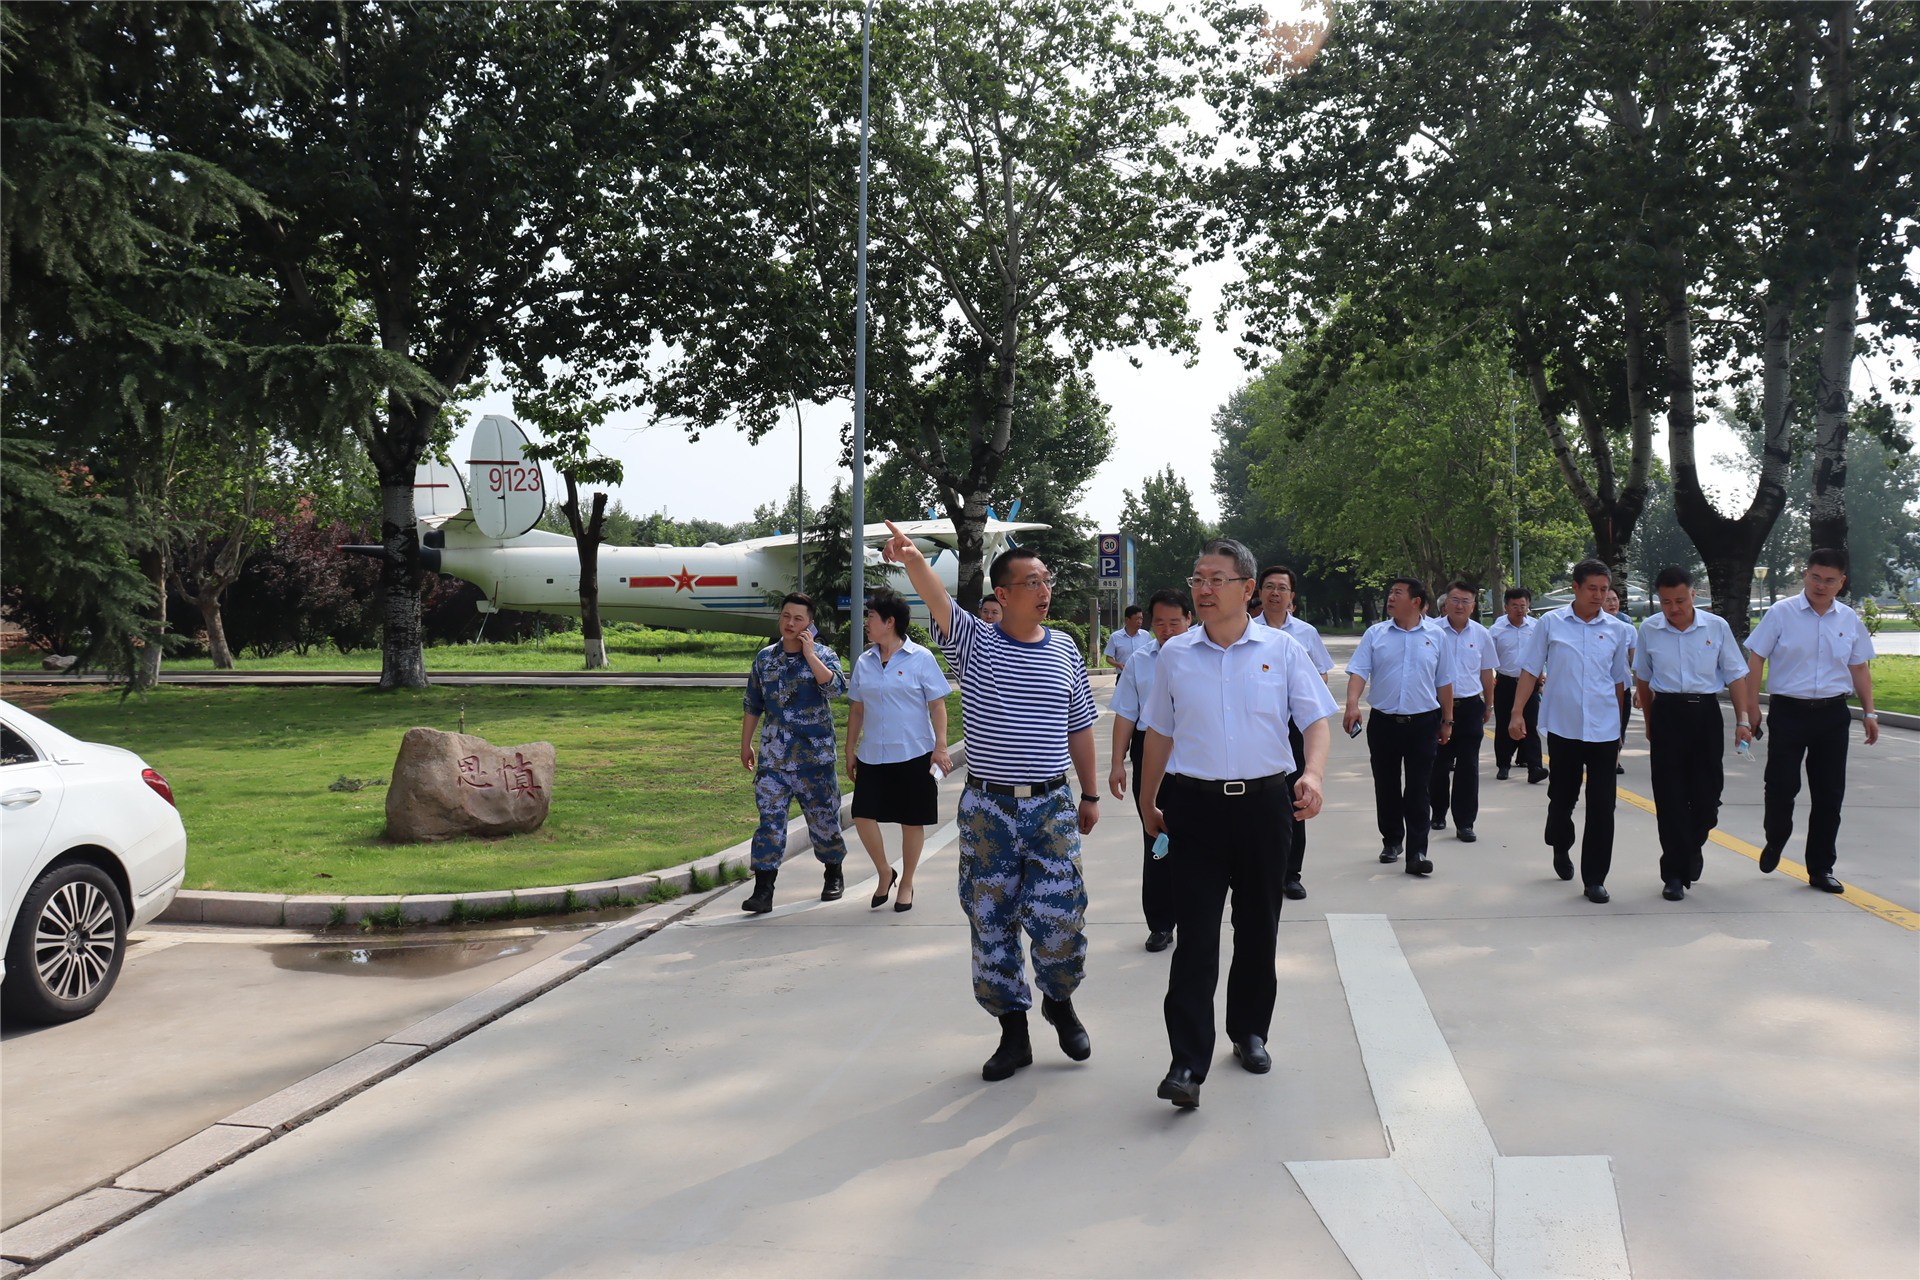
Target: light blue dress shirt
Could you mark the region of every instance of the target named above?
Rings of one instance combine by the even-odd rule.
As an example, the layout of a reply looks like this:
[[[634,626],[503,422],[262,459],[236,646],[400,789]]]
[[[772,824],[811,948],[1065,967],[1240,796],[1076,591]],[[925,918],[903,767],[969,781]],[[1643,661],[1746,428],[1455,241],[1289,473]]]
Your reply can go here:
[[[1493,640],[1487,628],[1469,617],[1463,628],[1456,630],[1449,619],[1441,618],[1439,624],[1444,643],[1444,656],[1448,663],[1455,700],[1484,696],[1483,672],[1497,666]]]
[[[1641,623],[1633,661],[1633,675],[1647,682],[1654,693],[1715,694],[1747,674],[1748,666],[1728,623],[1719,616],[1696,608],[1693,623],[1683,631],[1673,627],[1663,614],[1652,614]]]
[[[1748,638],[1747,650],[1768,660],[1766,681],[1768,694],[1807,699],[1832,697],[1853,692],[1853,685],[1849,667],[1869,662],[1875,654],[1872,639],[1854,610],[1836,600],[1826,614],[1817,614],[1803,593],[1774,603]]]
[[[1288,736],[1289,719],[1303,729],[1336,713],[1337,707],[1304,648],[1277,628],[1248,625],[1240,639],[1225,649],[1213,642],[1199,625],[1161,646],[1142,725],[1174,740],[1166,771],[1194,778],[1213,780],[1255,779],[1297,770]]]
[[[1136,634],[1128,635],[1124,630],[1111,633],[1103,651],[1108,659],[1124,665],[1129,662],[1134,654],[1140,650],[1157,646],[1150,630],[1143,626]]]
[[[1488,628],[1495,650],[1495,668],[1498,675],[1516,678],[1522,673],[1522,663],[1527,646],[1531,643],[1533,629],[1538,626],[1538,621],[1528,615],[1517,627],[1504,614]]]
[[[847,698],[863,705],[862,737],[856,748],[856,759],[867,764],[902,763],[935,750],[936,742],[928,704],[946,698],[952,689],[932,652],[908,638],[887,662],[882,662],[878,645],[871,645],[855,659]]]
[[[1110,701],[1110,708],[1116,716],[1132,721],[1138,729],[1142,709],[1151,690],[1159,646],[1157,644],[1136,649],[1126,663],[1116,681],[1115,691]]]
[[[1542,733],[1588,742],[1613,742],[1621,737],[1619,689],[1628,682],[1630,673],[1627,650],[1636,633],[1601,610],[1591,621],[1583,621],[1566,605],[1540,617],[1522,667],[1529,674],[1546,677],[1537,725]]]
[[[1322,638],[1316,628],[1305,622],[1296,614],[1289,612],[1283,625],[1278,629],[1294,639],[1305,648],[1316,670],[1324,676],[1335,664]],[[1252,619],[1255,624],[1271,627],[1262,614],[1253,614]]]
[[[1444,623],[1425,617],[1411,630],[1403,629],[1390,619],[1368,627],[1346,669],[1350,676],[1357,675],[1369,682],[1368,700],[1373,709],[1394,714],[1419,714],[1439,708],[1437,691],[1452,684],[1451,674],[1444,659],[1444,639],[1438,632]]]

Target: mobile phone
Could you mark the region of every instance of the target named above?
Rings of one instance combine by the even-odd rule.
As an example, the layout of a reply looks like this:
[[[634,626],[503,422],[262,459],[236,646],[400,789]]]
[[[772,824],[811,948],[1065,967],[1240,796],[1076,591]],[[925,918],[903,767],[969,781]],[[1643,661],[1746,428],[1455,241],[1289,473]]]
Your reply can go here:
[[[1167,833],[1163,830],[1156,838],[1151,849],[1152,857],[1156,860],[1162,859],[1167,855],[1169,848],[1169,841]]]
[[[1348,732],[1349,738],[1357,738],[1362,731],[1363,725],[1362,721],[1356,720],[1352,727]]]

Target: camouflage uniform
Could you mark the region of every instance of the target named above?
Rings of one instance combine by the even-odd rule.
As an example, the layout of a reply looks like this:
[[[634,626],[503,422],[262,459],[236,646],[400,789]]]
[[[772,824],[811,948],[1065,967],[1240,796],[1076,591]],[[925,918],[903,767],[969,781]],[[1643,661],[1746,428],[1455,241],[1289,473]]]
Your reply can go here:
[[[785,855],[787,822],[791,803],[800,803],[816,858],[827,865],[843,862],[846,850],[840,827],[836,740],[830,698],[844,694],[848,684],[834,653],[816,642],[813,650],[834,676],[828,684],[819,684],[802,654],[788,654],[778,641],[758,652],[753,663],[743,701],[744,712],[761,717],[759,751],[754,787],[760,821],[751,845],[751,867],[757,872],[778,870]]]
[[[966,787],[959,801],[958,824],[965,854],[959,866],[959,894],[971,926],[973,983],[977,1002],[994,1017],[1032,1007],[1019,941],[1021,928],[1028,934],[1036,984],[1052,1000],[1068,1000],[1082,981],[1087,945],[1083,927],[1087,896],[1081,873],[1076,801],[1071,787],[1062,786],[1035,798],[1013,798]]]

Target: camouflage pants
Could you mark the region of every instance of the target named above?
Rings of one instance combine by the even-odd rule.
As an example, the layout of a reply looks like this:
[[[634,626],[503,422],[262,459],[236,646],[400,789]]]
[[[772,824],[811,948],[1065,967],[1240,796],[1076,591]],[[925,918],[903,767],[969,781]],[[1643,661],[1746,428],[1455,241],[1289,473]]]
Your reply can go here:
[[[1040,797],[1018,798],[989,794],[969,785],[962,793],[958,808],[959,846],[959,897],[971,925],[974,992],[978,1003],[994,1017],[1032,1007],[1020,940],[1022,928],[1030,939],[1035,982],[1044,994],[1058,1001],[1070,997],[1082,981],[1087,945],[1083,927],[1087,896],[1080,866],[1080,844],[1072,789],[1062,786]]]
[[[755,774],[754,789],[760,820],[751,844],[751,867],[755,872],[777,870],[785,857],[790,806],[797,801],[802,809],[815,856],[823,863],[841,863],[847,854],[839,818],[840,795],[834,766],[782,771],[762,770]]]

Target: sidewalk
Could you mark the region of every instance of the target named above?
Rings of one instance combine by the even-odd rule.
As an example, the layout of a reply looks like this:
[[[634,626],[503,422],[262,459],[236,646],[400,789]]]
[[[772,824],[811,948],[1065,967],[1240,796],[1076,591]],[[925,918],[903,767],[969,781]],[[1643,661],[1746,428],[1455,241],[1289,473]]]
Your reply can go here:
[[[1920,1063],[1918,934],[1712,845],[1703,882],[1678,905],[1660,900],[1652,816],[1621,803],[1611,906],[1594,907],[1553,876],[1538,838],[1545,788],[1486,780],[1476,846],[1437,835],[1431,881],[1378,865],[1363,744],[1336,736],[1327,812],[1312,824],[1304,900],[1284,910],[1273,1074],[1246,1076],[1222,1048],[1199,1111],[1182,1115],[1152,1096],[1167,1059],[1160,1010],[1167,957],[1141,951],[1138,832],[1129,804],[1112,801],[1083,854],[1090,891],[1088,981],[1076,999],[1095,1043],[1089,1063],[1068,1063],[1036,1017],[1036,1065],[997,1085],[978,1078],[995,1029],[971,1001],[949,830],[924,867],[914,912],[869,912],[857,878],[841,903],[819,904],[806,860],[783,878],[776,916],[749,920],[736,909],[742,888],[411,1066],[41,1269],[46,1276],[805,1275],[1387,1275],[1365,1261],[1342,1213],[1406,1207],[1329,1196],[1327,1179],[1409,1174],[1488,1274],[1548,1274],[1555,1221],[1598,1204],[1517,1180],[1525,1170],[1571,1169],[1612,1195],[1616,1257],[1642,1276],[1910,1275],[1920,1246]],[[1916,737],[1889,732],[1875,756],[1858,747],[1840,875],[1913,907]],[[1435,1037],[1411,1075],[1387,1058],[1424,1005]],[[1396,953],[1418,985],[1398,1013],[1382,1011]],[[1645,791],[1645,755],[1630,753],[1623,785]],[[1747,813],[1733,804],[1725,826],[1745,839]],[[1456,1182],[1428,1184],[1440,1165],[1461,1170]],[[1533,1164],[1515,1157],[1603,1157]]]

